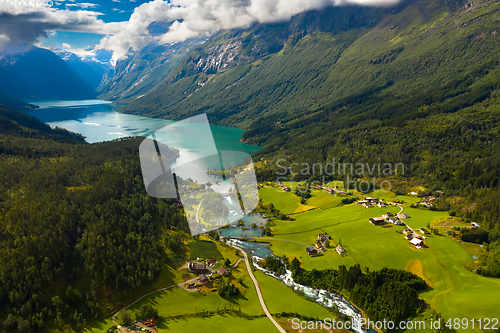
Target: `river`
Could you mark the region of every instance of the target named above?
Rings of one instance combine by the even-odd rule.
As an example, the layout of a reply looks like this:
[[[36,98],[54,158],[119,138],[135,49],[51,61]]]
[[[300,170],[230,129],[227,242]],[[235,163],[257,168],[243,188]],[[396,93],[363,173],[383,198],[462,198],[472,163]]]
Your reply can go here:
[[[253,266],[270,276],[279,280],[286,285],[302,295],[316,302],[329,309],[338,308],[339,312],[350,317],[351,322],[356,326],[351,330],[358,333],[376,333],[376,331],[372,329],[367,330],[362,329],[360,322],[362,315],[359,310],[341,295],[324,290],[298,284],[293,281],[292,272],[287,269],[285,275],[279,276],[268,270],[259,266],[257,262],[266,257],[273,255],[272,250],[268,248],[269,243],[254,242],[237,239],[229,239],[230,242],[246,251],[252,259]]]

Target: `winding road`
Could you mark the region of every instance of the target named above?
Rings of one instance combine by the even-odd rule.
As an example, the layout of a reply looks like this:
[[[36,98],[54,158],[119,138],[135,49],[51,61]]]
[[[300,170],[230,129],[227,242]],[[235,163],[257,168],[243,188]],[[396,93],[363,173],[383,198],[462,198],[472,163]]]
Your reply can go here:
[[[258,282],[253,274],[250,263],[248,258],[248,254],[242,249],[239,247],[232,244],[228,244],[231,246],[239,250],[243,253],[247,268],[247,269],[252,280],[254,284],[259,300],[264,311],[266,315],[275,326],[281,333],[287,333],[272,316],[270,312],[268,310],[263,299],[258,283]]]

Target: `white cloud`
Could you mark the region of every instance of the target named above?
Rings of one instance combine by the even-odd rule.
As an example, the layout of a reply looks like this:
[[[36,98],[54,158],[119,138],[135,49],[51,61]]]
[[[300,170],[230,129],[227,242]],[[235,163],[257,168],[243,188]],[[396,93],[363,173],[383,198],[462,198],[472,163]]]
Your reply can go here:
[[[400,0],[173,0],[167,1],[155,0],[136,7],[130,19],[121,31],[117,34],[103,38],[99,47],[113,50],[115,60],[127,55],[130,49],[137,50],[142,48],[153,41],[168,43],[182,41],[186,39],[212,33],[221,29],[240,28],[247,27],[255,22],[274,22],[286,20],[299,13],[315,9],[319,9],[330,6],[349,4],[370,5],[387,5],[396,4]],[[176,21],[171,26],[168,32],[162,36],[152,37],[146,28],[153,22],[158,21],[167,22]]]
[[[62,48],[65,49],[71,49],[71,45],[67,43],[62,43]]]
[[[102,13],[84,10],[56,10],[56,9],[33,11],[29,11],[25,8],[19,8],[14,12],[0,12],[0,52],[8,46],[25,44],[32,45],[40,41],[41,38],[47,37],[54,31],[86,32],[102,34],[118,34],[127,24],[127,22],[122,22],[106,23],[96,17],[103,14]]]
[[[172,0],[168,1],[160,0],[155,0],[136,7],[128,22],[120,22],[106,23],[96,17],[103,13],[88,10],[99,5],[91,3],[77,3],[73,0],[67,0],[66,6],[74,8],[83,8],[87,10],[64,10],[48,9],[34,12],[21,7],[10,13],[0,11],[0,50],[6,46],[14,43],[32,45],[40,41],[41,37],[47,37],[48,31],[52,30],[95,33],[108,35],[101,40],[98,48],[112,50],[114,60],[124,57],[132,50],[138,50],[152,42],[174,43],[190,38],[210,34],[221,29],[240,28],[247,27],[255,22],[273,22],[287,20],[299,13],[328,6],[342,5],[346,4],[375,5],[396,4],[400,0]],[[160,22],[174,22],[166,34],[159,36],[151,36],[148,30],[148,26],[155,21]]]
[[[91,3],[71,3],[64,6],[68,7],[72,7],[86,9],[91,8],[95,8],[99,7],[99,4]]]

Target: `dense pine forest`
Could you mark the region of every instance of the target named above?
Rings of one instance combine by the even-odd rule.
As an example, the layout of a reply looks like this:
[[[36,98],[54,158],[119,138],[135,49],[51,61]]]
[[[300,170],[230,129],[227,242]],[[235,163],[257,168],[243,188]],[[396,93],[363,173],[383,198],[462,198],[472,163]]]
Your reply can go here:
[[[104,293],[111,292],[119,295],[154,280],[161,270],[160,257],[165,245],[171,248],[180,245],[163,232],[173,226],[178,230],[189,231],[185,219],[172,200],[160,200],[147,195],[144,189],[138,153],[141,138],[131,138],[89,145],[78,135],[59,129],[54,130],[35,119],[0,105],[0,308],[1,328],[23,332],[43,330],[54,325],[80,330],[104,311],[109,311],[109,304],[102,304]]]

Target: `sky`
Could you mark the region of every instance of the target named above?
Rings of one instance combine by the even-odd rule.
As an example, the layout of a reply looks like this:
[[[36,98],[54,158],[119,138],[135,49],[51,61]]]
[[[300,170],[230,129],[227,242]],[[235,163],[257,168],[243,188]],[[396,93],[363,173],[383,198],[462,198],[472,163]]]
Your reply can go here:
[[[160,43],[173,43],[200,36],[207,36],[221,29],[244,28],[256,22],[267,23],[287,20],[299,13],[328,6],[338,6],[348,4],[355,4],[373,6],[383,6],[395,4],[400,0],[165,0],[155,0],[151,1],[137,0],[21,0],[17,1],[0,1],[0,53],[15,52],[20,45],[44,47],[51,49],[66,49],[80,56],[90,55],[97,49],[105,49],[113,52],[113,61],[121,59],[153,42]],[[147,27],[154,22],[172,23],[164,34],[151,34]]]

